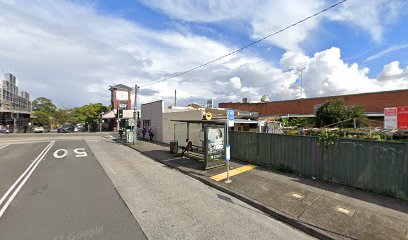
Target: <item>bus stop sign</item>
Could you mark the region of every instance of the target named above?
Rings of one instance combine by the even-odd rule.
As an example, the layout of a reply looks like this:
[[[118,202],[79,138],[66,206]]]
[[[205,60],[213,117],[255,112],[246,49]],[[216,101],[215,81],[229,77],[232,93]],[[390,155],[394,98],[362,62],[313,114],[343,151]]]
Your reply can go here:
[[[228,127],[234,127],[234,110],[227,110],[228,123]]]

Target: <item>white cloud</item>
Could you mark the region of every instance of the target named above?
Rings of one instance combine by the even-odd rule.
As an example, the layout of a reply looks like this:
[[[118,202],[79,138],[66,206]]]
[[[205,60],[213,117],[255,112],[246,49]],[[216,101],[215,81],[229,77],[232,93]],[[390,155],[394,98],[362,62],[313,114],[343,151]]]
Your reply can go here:
[[[264,0],[240,1],[238,5],[236,1],[230,0],[221,1],[213,0],[204,1],[196,0],[143,0],[145,4],[156,10],[159,10],[172,17],[186,21],[203,23],[216,22],[230,26],[230,22],[243,22],[250,27],[247,30],[247,35],[254,39],[259,39],[290,25],[315,13],[330,5],[328,2],[323,0],[296,0],[278,1]],[[315,32],[320,29],[323,22],[328,21],[338,21],[358,28],[369,33],[374,41],[381,41],[385,27],[389,24],[393,23],[399,17],[404,5],[404,0],[372,0],[370,1],[364,1],[364,7],[361,6],[361,1],[348,1],[318,17],[309,20],[277,35],[267,39],[267,41],[277,46],[288,50],[297,51],[301,50],[300,44],[305,41],[311,41]]]
[[[365,62],[367,62],[383,57],[383,56],[388,54],[392,52],[393,52],[407,48],[408,48],[408,44],[402,44],[398,45],[395,45],[388,48],[375,54],[370,56],[365,59]]]
[[[231,88],[236,90],[237,89],[241,89],[241,81],[239,77],[232,77],[234,78],[230,78],[229,81],[229,85]]]
[[[303,86],[308,97],[312,97],[333,95],[366,92],[393,90],[404,88],[408,88],[408,77],[407,70],[402,70],[399,66],[399,62],[394,62],[384,66],[383,72],[379,75],[378,79],[371,79],[367,76],[369,69],[360,67],[355,63],[350,65],[344,62],[341,57],[340,49],[336,48],[332,48],[321,52],[316,53],[313,57],[310,57],[303,73]],[[300,55],[299,57],[303,62],[305,56]]]
[[[0,1],[0,8],[4,10],[0,16],[0,68],[9,68],[19,79],[20,89],[28,91],[35,97],[44,96],[50,98],[61,107],[75,106],[92,102],[103,102],[108,105],[110,96],[108,90],[109,85],[120,83],[133,87],[135,83],[143,85],[171,76],[231,51],[236,46],[228,46],[214,40],[188,32],[166,31],[155,31],[119,18],[101,16],[90,7],[76,5],[71,2],[46,0],[42,1],[16,1],[9,3]],[[281,67],[248,52],[232,56],[188,74],[140,89],[140,103],[163,99],[171,105],[177,88],[178,102],[181,106],[192,102],[205,103],[206,98],[214,98],[216,103],[226,101],[239,101],[243,96],[259,100],[262,95],[268,95],[272,100],[293,99],[305,94],[309,97],[350,93],[408,88],[407,69],[401,69],[398,62],[386,65],[377,80],[368,78],[368,69],[354,64],[349,65],[342,60],[340,49],[332,48],[308,56],[298,51],[285,52],[280,60]],[[299,86],[299,72],[292,68],[303,67],[303,93]],[[219,6],[226,11],[229,2],[225,1],[223,5],[211,5],[211,12]]]
[[[384,82],[391,82],[408,81],[408,66],[405,70],[400,68],[400,64],[397,60],[388,64],[383,67],[383,70],[377,78],[379,81]]]
[[[373,40],[377,41],[381,41],[383,36],[384,28],[385,26],[394,22],[399,16],[403,8],[404,1],[400,0],[372,0],[370,1],[364,1],[363,6],[361,1],[349,1],[345,4],[342,4],[338,10],[333,14],[329,14],[327,15],[329,19],[337,21],[343,21],[347,23],[355,26],[368,32],[372,36]]]
[[[72,106],[97,101],[109,102],[108,86],[119,82],[132,86],[136,83],[142,85],[176,73],[210,60],[214,56],[223,55],[231,50],[227,47],[205,37],[170,31],[153,31],[122,19],[98,15],[91,7],[81,6],[69,2],[47,0],[49,1],[16,1],[12,3],[0,2],[0,7],[3,11],[0,17],[0,69],[10,69],[18,77],[21,89],[27,90],[35,97],[47,95],[62,107]],[[106,99],[100,99],[105,93]],[[163,86],[167,88],[174,89],[170,86]]]

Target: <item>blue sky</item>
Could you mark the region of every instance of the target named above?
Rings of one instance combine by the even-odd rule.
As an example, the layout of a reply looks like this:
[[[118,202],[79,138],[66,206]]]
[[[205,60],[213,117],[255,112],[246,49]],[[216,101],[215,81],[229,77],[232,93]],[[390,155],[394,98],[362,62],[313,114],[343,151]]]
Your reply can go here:
[[[397,11],[401,13],[400,17],[385,27],[382,39],[378,42],[374,41],[368,32],[364,32],[351,24],[341,22],[324,22],[320,28],[315,33],[320,37],[315,37],[310,41],[305,41],[300,44],[306,54],[311,55],[319,51],[335,46],[341,48],[343,58],[346,62],[359,64],[370,68],[369,77],[374,78],[381,72],[384,65],[393,61],[399,61],[406,64],[408,61],[408,46],[402,49],[384,55],[378,58],[366,62],[366,58],[397,45],[408,45],[408,33],[405,29],[408,22],[407,3]],[[187,28],[195,34],[206,36],[223,42],[226,44],[233,44],[236,46],[243,46],[257,39],[250,38],[245,30],[250,27],[244,22],[227,26],[223,24],[211,23],[190,22],[180,19],[174,18],[159,11],[148,7],[141,2],[134,0],[112,1],[99,1],[93,2],[95,8],[102,14],[107,14],[127,19],[138,23],[155,30],[164,30],[173,29],[178,30],[182,26]],[[281,48],[262,43],[251,48],[251,51],[267,59],[278,62],[285,50]],[[328,6],[338,1],[327,1]],[[334,14],[329,11],[327,15]],[[279,38],[278,34],[275,38]]]
[[[173,75],[216,58],[291,24],[337,2],[320,0],[290,0],[286,1],[244,0],[239,2],[228,0],[219,1],[213,0],[121,0],[117,1],[99,0],[44,1],[0,0],[0,23],[8,23],[0,25],[0,66],[3,71],[11,71],[17,76],[21,88],[28,91],[35,97],[43,96],[51,98],[61,107],[68,107],[94,102],[109,103],[108,85],[121,83],[132,86],[136,83],[142,86]],[[240,101],[244,96],[258,100],[262,95],[268,95],[272,100],[291,99],[303,96],[310,97],[408,88],[408,33],[405,26],[408,22],[408,3],[403,0],[348,0],[348,1],[310,21],[301,24],[281,34],[276,35],[242,52],[199,70],[162,83],[151,85],[141,90],[140,103],[163,99],[171,105],[174,89],[178,90],[181,105],[192,102],[205,103],[205,99],[212,98],[217,102]],[[295,69],[300,67],[305,68],[302,72],[303,88],[299,84],[300,72]],[[15,53],[9,49],[18,49]],[[61,84],[66,86],[61,90]]]

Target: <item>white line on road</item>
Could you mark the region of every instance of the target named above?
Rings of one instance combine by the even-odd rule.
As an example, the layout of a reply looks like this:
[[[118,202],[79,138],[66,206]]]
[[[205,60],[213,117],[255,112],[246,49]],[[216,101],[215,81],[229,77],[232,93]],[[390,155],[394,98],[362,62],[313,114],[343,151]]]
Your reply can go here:
[[[0,212],[0,218],[2,217],[7,208],[25,183],[32,173],[43,159],[48,152],[51,148],[54,145],[55,141],[52,141],[37,157],[23,173],[14,183],[8,190],[5,195],[1,198],[0,202],[0,206],[14,188],[20,181],[23,177],[24,177],[23,181],[22,181],[7,201],[1,209]]]
[[[45,140],[33,140],[35,141],[29,140],[25,141],[15,140],[9,140],[11,141],[7,141],[8,146],[9,145],[16,144],[23,144],[32,143],[36,143],[51,142],[48,140],[49,141]]]
[[[30,169],[43,154],[51,145],[52,143],[51,141],[42,151],[36,158],[28,167],[21,175],[13,184],[4,195],[0,200],[0,207],[1,205],[5,199],[10,193],[18,183],[26,174]]]
[[[0,146],[0,150],[6,148],[8,145],[9,147],[9,144],[5,144],[7,145]]]

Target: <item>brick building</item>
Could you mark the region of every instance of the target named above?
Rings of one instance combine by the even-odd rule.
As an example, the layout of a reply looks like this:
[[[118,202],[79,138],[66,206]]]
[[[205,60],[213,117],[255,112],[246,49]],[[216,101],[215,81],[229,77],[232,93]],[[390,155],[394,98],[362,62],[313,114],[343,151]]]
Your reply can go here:
[[[365,113],[369,118],[383,121],[384,112],[384,108],[388,107],[403,106],[408,106],[408,89],[403,90],[387,91],[382,92],[366,93],[355,94],[334,96],[291,100],[270,102],[250,103],[219,103],[219,108],[227,108],[245,110],[255,112],[259,112],[260,116],[275,116],[280,117],[284,116],[314,117],[316,109],[322,104],[330,100],[343,99],[346,105],[359,105],[363,106]]]
[[[122,84],[118,84],[113,86],[110,86],[109,90],[111,91],[111,102],[112,110],[103,114],[102,119],[106,120],[106,128],[112,131],[116,131],[120,128],[122,128],[129,124],[133,126],[133,115],[134,110],[132,110],[131,92],[133,89],[129,87]],[[118,111],[123,109],[123,115],[121,119],[118,119]],[[131,121],[131,124],[128,122]]]

